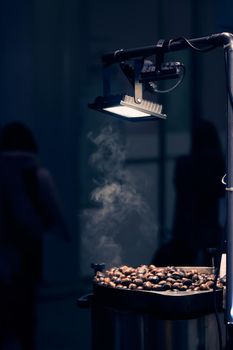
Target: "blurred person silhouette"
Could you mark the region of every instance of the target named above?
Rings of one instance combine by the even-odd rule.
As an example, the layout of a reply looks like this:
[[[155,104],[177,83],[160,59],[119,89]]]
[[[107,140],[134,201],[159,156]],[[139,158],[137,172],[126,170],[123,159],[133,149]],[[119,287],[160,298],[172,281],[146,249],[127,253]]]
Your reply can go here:
[[[220,214],[219,210],[220,200],[225,194],[225,188],[221,182],[225,172],[225,164],[217,131],[214,125],[209,121],[201,119],[197,124],[194,130],[192,140],[191,151],[190,155],[182,156],[176,160],[174,175],[174,184],[176,195],[174,208],[174,217],[171,241],[160,248],[155,257],[154,262],[160,265],[164,265],[189,266],[194,265],[201,266],[211,266],[215,250],[219,249],[223,238],[223,228],[220,223]]]
[[[42,276],[42,244],[43,234],[49,232],[54,233],[64,240],[70,240],[62,212],[60,200],[52,178],[48,170],[40,166],[38,158],[38,148],[31,130],[21,122],[12,122],[7,124],[0,129],[0,348],[4,348],[5,344],[11,342],[17,342],[22,350],[35,350],[36,314],[36,288]]]

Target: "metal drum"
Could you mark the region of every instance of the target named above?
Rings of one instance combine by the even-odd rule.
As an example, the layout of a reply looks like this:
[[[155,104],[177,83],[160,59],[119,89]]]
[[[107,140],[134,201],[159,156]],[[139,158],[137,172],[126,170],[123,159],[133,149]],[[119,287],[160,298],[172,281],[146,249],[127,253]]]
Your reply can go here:
[[[179,320],[164,320],[158,319],[156,315],[144,313],[137,313],[96,305],[92,305],[92,350],[100,350],[165,350],[219,350],[219,342],[216,321],[214,314],[210,314],[193,319]],[[221,322],[223,329],[223,315],[221,312]]]

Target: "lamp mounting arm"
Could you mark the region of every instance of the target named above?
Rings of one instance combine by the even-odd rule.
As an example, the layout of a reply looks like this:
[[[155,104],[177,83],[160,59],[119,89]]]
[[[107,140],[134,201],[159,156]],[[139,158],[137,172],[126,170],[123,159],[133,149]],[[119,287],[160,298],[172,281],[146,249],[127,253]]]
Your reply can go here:
[[[165,40],[161,39],[160,39],[157,44],[156,47],[156,53],[157,51],[156,58],[155,67],[157,72],[160,72],[162,64],[163,64],[164,60],[164,52],[163,48],[165,43]]]
[[[143,98],[143,89],[141,81],[140,83],[140,78],[141,72],[144,62],[143,60],[139,59],[135,59],[134,62],[134,99],[136,103],[141,103]]]

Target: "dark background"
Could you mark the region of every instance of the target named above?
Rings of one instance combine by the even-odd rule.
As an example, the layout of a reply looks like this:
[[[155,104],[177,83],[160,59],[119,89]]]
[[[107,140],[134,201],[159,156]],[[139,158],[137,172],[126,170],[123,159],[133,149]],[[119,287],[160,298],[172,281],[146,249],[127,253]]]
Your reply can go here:
[[[102,93],[101,76],[101,54],[121,48],[130,48],[156,44],[160,38],[168,39],[182,36],[193,38],[233,29],[232,5],[230,1],[194,0],[159,0],[140,2],[129,0],[110,1],[102,0],[0,0],[0,123],[14,120],[21,120],[28,124],[34,132],[39,143],[41,163],[51,170],[63,201],[65,214],[70,230],[72,239],[69,244],[52,237],[44,237],[44,277],[38,292],[38,347],[44,350],[63,349],[89,349],[90,339],[90,320],[88,311],[78,309],[75,303],[76,297],[89,289],[91,272],[89,268],[90,257],[83,242],[89,233],[86,221],[98,213],[98,206],[89,199],[97,183],[92,180],[98,176],[97,168],[90,165],[89,160],[96,148],[88,137],[89,132],[99,135],[108,121],[105,116],[89,110],[86,105]],[[195,53],[189,50],[168,56],[173,60],[185,62],[187,73],[185,80],[177,90],[163,97],[164,111],[168,116],[167,122],[151,122],[143,124],[130,124],[113,120],[109,121],[114,130],[118,130],[125,152],[124,170],[129,176],[136,191],[150,213],[142,218],[150,217],[152,229],[146,238],[135,226],[134,216],[130,215],[122,227],[118,227],[117,243],[121,248],[123,262],[134,264],[147,263],[160,245],[170,238],[174,206],[173,170],[176,158],[189,152],[193,127],[199,118],[204,118],[213,122],[217,129],[224,149],[226,141],[226,99],[224,57],[222,48],[203,54]],[[128,85],[120,72],[114,69],[112,82],[116,91]],[[95,259],[102,258],[99,251]],[[111,224],[107,220],[105,227]]]

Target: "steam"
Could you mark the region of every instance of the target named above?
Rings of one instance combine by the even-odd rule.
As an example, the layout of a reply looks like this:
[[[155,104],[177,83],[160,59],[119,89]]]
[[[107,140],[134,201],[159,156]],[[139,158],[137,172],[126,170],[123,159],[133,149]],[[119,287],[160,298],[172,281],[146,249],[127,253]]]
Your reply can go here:
[[[83,243],[85,255],[92,262],[104,262],[108,265],[115,266],[125,263],[130,263],[126,261],[130,247],[137,254],[139,249],[143,249],[142,245],[142,241],[151,244],[151,237],[154,242],[157,228],[154,222],[154,218],[150,208],[137,188],[133,180],[132,174],[125,168],[126,152],[124,143],[118,131],[114,130],[111,125],[108,125],[97,135],[91,132],[88,136],[91,142],[96,146],[96,151],[90,156],[90,163],[98,172],[100,176],[95,182],[96,187],[91,194],[91,201],[97,208],[84,211],[84,217],[85,227],[83,235]]]

